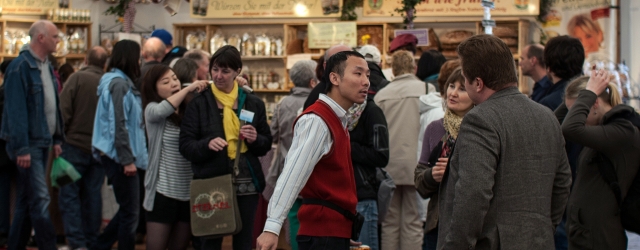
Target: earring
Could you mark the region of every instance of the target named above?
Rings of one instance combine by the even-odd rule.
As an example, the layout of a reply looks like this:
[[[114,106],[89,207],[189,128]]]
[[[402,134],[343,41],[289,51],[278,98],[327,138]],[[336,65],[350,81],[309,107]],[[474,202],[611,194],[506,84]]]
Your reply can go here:
[[[597,115],[597,111],[594,111],[594,114]]]

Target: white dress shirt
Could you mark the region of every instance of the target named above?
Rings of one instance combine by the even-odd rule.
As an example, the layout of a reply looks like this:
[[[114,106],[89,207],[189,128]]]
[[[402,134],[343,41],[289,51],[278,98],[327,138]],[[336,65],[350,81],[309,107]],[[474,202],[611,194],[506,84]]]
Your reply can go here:
[[[330,152],[333,142],[329,128],[321,117],[315,114],[310,113],[300,117],[296,123],[294,129],[294,134],[292,144],[286,158],[282,174],[278,178],[274,192],[269,202],[266,225],[265,223],[264,231],[270,232],[279,235],[283,223],[288,213],[303,187],[304,187],[315,167],[322,157]],[[320,94],[319,99],[330,106],[331,108],[341,121],[343,128],[346,128],[348,120],[345,110],[341,107],[333,100],[324,94]]]

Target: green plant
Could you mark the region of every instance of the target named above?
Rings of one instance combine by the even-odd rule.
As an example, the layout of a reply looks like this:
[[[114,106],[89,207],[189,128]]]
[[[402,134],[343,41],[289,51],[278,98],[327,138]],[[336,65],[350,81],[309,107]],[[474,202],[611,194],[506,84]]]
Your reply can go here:
[[[548,13],[553,5],[554,0],[540,0],[540,10],[537,19],[539,22],[543,23],[545,22],[545,18]]]
[[[396,8],[394,11],[400,14],[404,18],[403,23],[405,24],[405,28],[408,29],[413,29],[413,20],[414,20],[416,16],[415,15],[416,13],[415,6],[421,2],[421,0],[404,0],[402,1],[403,5],[402,8]]]
[[[355,12],[355,8],[358,6],[362,6],[363,4],[363,0],[344,0],[342,8],[342,14],[340,18],[340,20],[345,21],[352,21],[357,20],[358,16]]]
[[[104,13],[106,15],[113,15],[117,17],[123,17],[125,13],[127,6],[128,2],[133,1],[131,0],[119,0],[117,5],[109,7]]]

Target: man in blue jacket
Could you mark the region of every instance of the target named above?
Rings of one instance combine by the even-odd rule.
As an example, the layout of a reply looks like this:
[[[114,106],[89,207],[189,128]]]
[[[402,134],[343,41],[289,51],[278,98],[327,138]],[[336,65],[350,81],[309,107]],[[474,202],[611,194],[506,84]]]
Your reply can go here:
[[[0,137],[7,142],[6,149],[10,159],[14,161],[18,167],[18,173],[16,207],[9,237],[9,249],[25,249],[25,237],[29,237],[30,229],[27,222],[28,215],[37,235],[37,244],[40,249],[56,249],[55,231],[48,210],[50,199],[46,183],[46,169],[49,150],[52,146],[56,158],[61,152],[60,144],[63,140],[61,118],[58,96],[56,91],[58,84],[47,56],[56,51],[56,45],[59,41],[58,31],[55,25],[49,21],[39,20],[32,25],[29,31],[31,43],[9,66],[4,80],[5,90],[5,103],[0,132]]]

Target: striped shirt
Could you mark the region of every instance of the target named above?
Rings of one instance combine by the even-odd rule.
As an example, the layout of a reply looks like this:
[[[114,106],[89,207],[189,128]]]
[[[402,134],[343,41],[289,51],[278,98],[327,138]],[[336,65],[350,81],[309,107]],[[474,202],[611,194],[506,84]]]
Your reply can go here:
[[[301,116],[295,124],[293,139],[290,149],[286,157],[283,170],[277,181],[275,189],[268,206],[267,219],[264,230],[279,235],[283,223],[287,215],[298,195],[308,180],[315,166],[323,156],[330,152],[333,143],[329,129],[325,122],[317,115],[312,113]],[[346,129],[347,121],[346,111],[333,100],[324,94],[320,94],[319,99],[329,105],[341,121]]]
[[[163,133],[162,144],[159,167],[157,192],[167,197],[182,201],[186,201],[190,200],[190,184],[193,174],[191,168],[191,163],[185,159],[179,152],[179,140],[180,128],[168,120],[165,124],[165,128]]]

